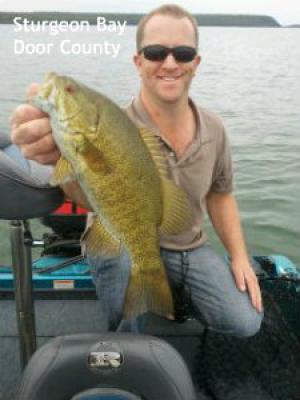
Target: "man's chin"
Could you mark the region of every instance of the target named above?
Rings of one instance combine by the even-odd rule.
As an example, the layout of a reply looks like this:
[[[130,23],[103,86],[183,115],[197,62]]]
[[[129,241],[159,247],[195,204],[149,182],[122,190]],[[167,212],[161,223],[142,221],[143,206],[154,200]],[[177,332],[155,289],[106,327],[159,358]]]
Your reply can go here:
[[[159,97],[161,102],[168,104],[174,104],[178,102],[183,97],[182,95],[174,94],[161,94]]]

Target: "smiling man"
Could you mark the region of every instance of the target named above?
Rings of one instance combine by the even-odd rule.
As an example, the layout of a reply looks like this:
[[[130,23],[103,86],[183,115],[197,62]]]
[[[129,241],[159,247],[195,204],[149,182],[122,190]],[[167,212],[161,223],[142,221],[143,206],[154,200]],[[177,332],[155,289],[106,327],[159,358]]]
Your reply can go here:
[[[189,96],[189,88],[201,60],[198,51],[198,29],[196,21],[186,10],[174,5],[164,5],[150,13],[140,21],[137,31],[137,53],[133,58],[141,80],[140,95],[124,110],[138,127],[146,127],[156,137],[168,161],[170,177],[185,191],[190,201],[194,220],[186,231],[174,236],[161,235],[161,253],[170,283],[176,297],[185,298],[194,314],[212,330],[237,336],[252,336],[259,330],[263,316],[261,294],[257,279],[249,261],[242,233],[238,209],[233,193],[232,165],[229,144],[222,122],[216,115],[196,105]],[[27,104],[17,108],[12,117],[12,139],[21,149],[26,157],[44,164],[53,164],[59,159],[59,153],[53,139],[47,115]],[[124,251],[118,258],[87,257],[95,273],[97,293],[105,308],[111,329],[116,329],[122,318],[122,309],[130,271],[130,259]],[[208,243],[203,227],[204,214],[206,209],[214,227],[230,256],[231,262],[230,267],[215,253]],[[76,184],[69,184],[65,188],[68,195],[80,204],[86,204],[84,197]],[[35,89],[33,85],[29,92],[34,93]]]

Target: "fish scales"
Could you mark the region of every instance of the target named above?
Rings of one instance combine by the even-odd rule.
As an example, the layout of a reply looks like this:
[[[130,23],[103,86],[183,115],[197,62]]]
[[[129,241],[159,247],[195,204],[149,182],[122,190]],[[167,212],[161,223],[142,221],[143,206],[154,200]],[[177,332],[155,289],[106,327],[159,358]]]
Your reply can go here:
[[[108,98],[70,78],[52,74],[48,75],[37,95],[31,98],[30,102],[49,114],[54,137],[63,157],[56,166],[56,183],[62,183],[69,179],[77,180],[97,217],[95,222],[87,236],[87,247],[92,252],[100,253],[106,245],[112,248],[125,247],[129,253],[132,265],[130,278],[125,300],[124,311],[125,318],[131,318],[148,311],[167,316],[174,315],[173,299],[166,272],[160,256],[159,231],[163,216],[163,199],[164,187],[173,192],[173,183],[166,181],[159,173],[150,149],[152,138],[148,136],[145,141],[137,128],[122,110]],[[64,165],[70,176],[62,176],[62,165]],[[178,221],[179,227],[183,226],[182,221]],[[178,200],[175,195],[174,204],[177,204]],[[92,242],[89,248],[89,234]],[[183,199],[179,196],[179,204]]]

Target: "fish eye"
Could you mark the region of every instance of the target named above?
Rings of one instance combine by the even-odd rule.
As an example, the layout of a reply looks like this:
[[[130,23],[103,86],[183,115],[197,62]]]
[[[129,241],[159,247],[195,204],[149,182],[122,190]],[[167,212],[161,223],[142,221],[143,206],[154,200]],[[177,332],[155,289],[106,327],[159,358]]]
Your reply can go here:
[[[76,87],[72,84],[67,84],[64,89],[66,90],[64,91],[70,94],[74,94],[76,91]]]

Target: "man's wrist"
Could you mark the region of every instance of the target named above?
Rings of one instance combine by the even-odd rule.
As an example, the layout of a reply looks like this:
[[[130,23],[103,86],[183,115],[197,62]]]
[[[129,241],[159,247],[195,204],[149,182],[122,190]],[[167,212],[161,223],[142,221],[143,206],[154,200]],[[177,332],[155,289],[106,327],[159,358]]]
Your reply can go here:
[[[249,254],[242,253],[244,254],[230,254],[230,258],[231,262],[236,264],[237,263],[241,264],[250,263],[250,259],[248,255]]]

